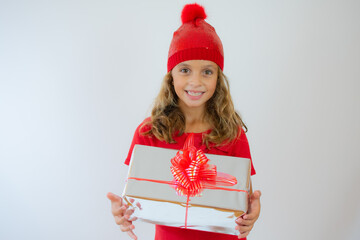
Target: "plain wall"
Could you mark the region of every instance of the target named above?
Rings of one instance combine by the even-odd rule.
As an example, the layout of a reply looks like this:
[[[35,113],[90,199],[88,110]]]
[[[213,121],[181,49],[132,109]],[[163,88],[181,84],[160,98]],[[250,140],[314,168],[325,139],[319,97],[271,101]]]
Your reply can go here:
[[[186,1],[79,1],[2,1],[0,5],[0,240],[85,239],[129,239],[114,223],[106,193],[110,191],[121,194],[127,169],[123,162],[127,154],[135,128],[150,113],[151,105],[166,71],[167,52],[173,33],[180,25],[180,13]],[[316,239],[342,239],[355,240],[360,238],[360,126],[360,2],[355,0],[269,1],[214,1],[198,1],[205,6],[209,23],[213,25],[223,42],[225,54],[225,73],[229,79],[233,100],[249,129],[247,134],[257,175],[253,177],[254,188],[263,191],[261,215],[250,235],[250,240],[271,239],[285,240]],[[140,239],[154,239],[154,226],[136,222],[136,232]]]

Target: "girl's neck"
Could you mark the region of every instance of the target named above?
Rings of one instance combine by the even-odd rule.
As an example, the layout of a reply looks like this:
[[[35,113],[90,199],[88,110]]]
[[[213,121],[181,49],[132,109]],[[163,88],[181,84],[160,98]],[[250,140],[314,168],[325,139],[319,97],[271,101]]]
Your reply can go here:
[[[180,108],[183,113],[185,117],[185,132],[188,133],[192,132],[195,133],[205,132],[211,128],[210,124],[206,121],[204,117],[205,115],[205,109],[203,108],[189,108],[180,106]]]

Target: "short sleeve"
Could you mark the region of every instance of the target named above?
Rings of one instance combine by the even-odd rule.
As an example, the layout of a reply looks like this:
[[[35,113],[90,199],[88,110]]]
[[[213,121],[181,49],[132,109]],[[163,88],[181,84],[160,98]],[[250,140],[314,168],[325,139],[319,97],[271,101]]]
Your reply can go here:
[[[142,129],[141,128],[144,122],[148,120],[146,118],[143,122],[136,128],[129,151],[124,163],[127,165],[131,164],[130,163],[130,160],[132,155],[133,149],[136,144],[143,145],[148,145],[145,140],[145,136],[142,136],[140,132]]]
[[[251,156],[250,149],[247,137],[244,130],[242,129],[241,128],[241,133],[239,139],[236,141],[234,149],[234,154],[232,155],[240,157],[249,158],[251,161],[251,175],[255,175],[256,173]]]

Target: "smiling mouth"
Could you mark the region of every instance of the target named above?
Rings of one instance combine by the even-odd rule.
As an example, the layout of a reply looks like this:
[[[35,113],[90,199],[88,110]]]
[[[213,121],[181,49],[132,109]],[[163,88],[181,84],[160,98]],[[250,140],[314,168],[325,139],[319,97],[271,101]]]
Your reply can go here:
[[[201,91],[193,91],[185,90],[185,92],[191,96],[195,96],[193,97],[199,96],[205,93]]]

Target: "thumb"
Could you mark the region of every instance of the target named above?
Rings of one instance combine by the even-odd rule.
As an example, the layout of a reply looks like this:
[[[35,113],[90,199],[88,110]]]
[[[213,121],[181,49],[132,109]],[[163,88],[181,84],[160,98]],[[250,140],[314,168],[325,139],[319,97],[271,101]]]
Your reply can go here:
[[[251,200],[253,201],[254,200],[259,200],[261,196],[261,191],[260,190],[256,190],[256,192],[255,190],[251,196]]]
[[[244,219],[257,219],[260,213],[261,206],[260,199],[261,193],[259,190],[255,190],[257,191],[254,191],[249,200],[249,205],[247,214],[244,217]]]
[[[115,202],[113,201],[118,201],[122,202],[122,198],[119,196],[113,193],[109,192],[108,194],[107,192],[107,197],[110,201]]]

